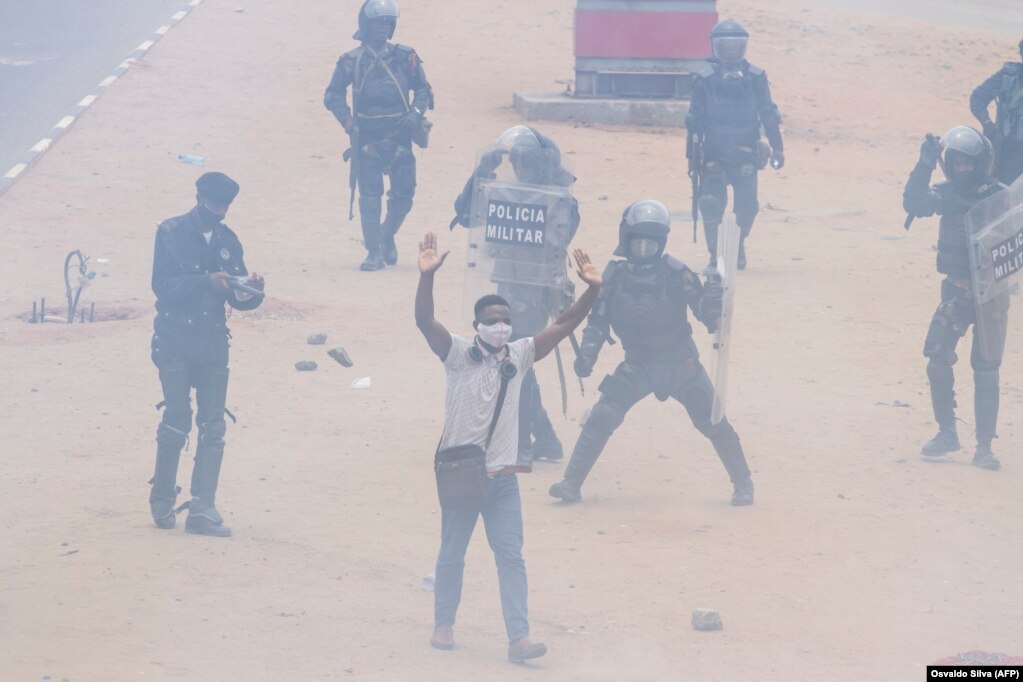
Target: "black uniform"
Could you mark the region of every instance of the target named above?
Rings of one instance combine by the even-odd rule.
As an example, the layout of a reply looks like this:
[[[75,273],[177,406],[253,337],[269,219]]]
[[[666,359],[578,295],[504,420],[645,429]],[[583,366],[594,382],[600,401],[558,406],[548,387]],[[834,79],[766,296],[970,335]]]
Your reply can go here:
[[[970,110],[983,126],[985,135],[994,143],[996,151],[996,175],[1000,181],[1009,186],[1023,173],[1023,62],[1009,62],[974,90],[970,98]],[[988,107],[992,101],[996,101],[996,120],[991,122]]]
[[[625,359],[599,386],[601,396],[584,425],[564,475],[566,481],[576,495],[614,430],[621,425],[628,410],[637,402],[652,393],[662,402],[672,397],[684,406],[697,429],[709,438],[736,488],[749,485],[749,503],[753,500],[750,473],[737,434],[726,419],[712,424],[713,386],[700,360],[687,317],[687,308],[712,331],[720,315],[720,291],[710,296],[695,274],[680,261],[666,255],[651,263],[635,264],[625,260],[611,261],[604,272],[601,292],[589,316],[576,365],[577,374],[588,376],[604,343],[609,339],[611,330],[619,337],[625,352]],[[558,489],[552,488],[551,495],[560,496]]]
[[[971,282],[971,268],[965,215],[976,203],[1005,188],[992,178],[973,183],[944,182],[930,186],[936,156],[931,161],[921,160],[911,172],[904,191],[904,209],[913,217],[940,216],[936,270],[947,277],[941,282],[940,303],[932,318],[922,351],[928,359],[927,370],[935,419],[939,426],[939,435],[924,448],[924,455],[939,455],[959,449],[956,427],[953,365],[957,362],[956,348],[960,339],[976,321],[976,308]],[[978,444],[978,455],[974,464],[997,469],[997,461],[990,453],[990,444],[995,435],[999,403],[999,360],[985,360],[981,355],[978,337],[975,329],[971,354],[971,365],[974,371],[976,436]],[[986,168],[978,161],[982,174],[990,171],[990,160]],[[945,166],[948,173],[950,162],[946,156]]]
[[[190,516],[199,514],[215,525],[222,525],[222,519],[214,507],[224,449],[226,396],[228,380],[229,331],[226,325],[225,303],[238,310],[253,310],[263,301],[262,297],[214,291],[210,283],[210,273],[222,271],[238,276],[247,276],[242,246],[235,233],[222,223],[215,226],[208,244],[201,230],[197,208],[187,214],[166,220],[157,228],[151,287],[157,296],[151,356],[158,369],[163,393],[163,416],[157,432],[157,457],[150,498],[151,509],[157,522],[173,525],[173,510],[178,490],[176,480],[180,452],[186,443],[192,426],[191,389],[196,391],[198,437],[191,486]]]
[[[395,261],[394,236],[411,209],[416,185],[416,163],[412,148],[413,134],[419,127],[425,111],[433,108],[432,91],[417,53],[410,47],[389,43],[377,54],[365,44],[341,56],[324,96],[324,104],[343,125],[351,125],[359,194],[359,208],[365,247],[371,255],[391,252]],[[386,217],[381,225],[383,174],[390,176]],[[348,86],[352,86],[355,116],[347,101]]]
[[[702,215],[707,245],[713,262],[715,258],[718,226],[722,220],[727,202],[727,185],[732,185],[734,192],[733,210],[743,239],[749,235],[759,208],[757,193],[757,174],[764,162],[758,155],[761,125],[773,152],[783,152],[779,111],[771,97],[767,76],[764,70],[743,60],[735,67],[728,67],[712,57],[709,65],[694,75],[690,109],[686,121],[688,131],[702,139],[701,189],[699,210]]]

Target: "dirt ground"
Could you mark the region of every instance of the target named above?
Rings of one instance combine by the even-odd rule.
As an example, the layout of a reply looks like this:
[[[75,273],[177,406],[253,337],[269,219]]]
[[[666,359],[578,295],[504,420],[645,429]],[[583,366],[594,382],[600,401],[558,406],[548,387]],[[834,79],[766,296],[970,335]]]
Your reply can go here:
[[[948,465],[924,464],[917,452],[933,431],[921,346],[941,281],[934,270],[935,219],[902,231],[901,190],[923,135],[969,121],[969,90],[1015,54],[1015,41],[988,32],[809,8],[803,0],[724,0],[718,8],[751,28],[750,59],[767,69],[784,116],[787,166],[761,175],[761,206],[737,300],[729,415],[742,437],[758,487],[755,507],[731,508],[727,478],[712,451],[677,405],[650,400],[637,406],[607,448],[576,507],[554,505],[546,492],[563,467],[544,463],[522,479],[533,638],[548,643],[551,653],[528,667],[508,665],[492,555],[479,531],[470,548],[454,653],[431,650],[432,596],[419,588],[435,561],[440,526],[430,460],[441,422],[443,373],[414,326],[415,242],[430,229],[455,251],[438,278],[438,317],[456,331],[469,330],[460,314],[465,235],[444,229],[477,149],[520,120],[510,105],[512,90],[559,90],[572,74],[572,0],[404,2],[396,39],[418,48],[437,94],[432,147],[419,155],[419,195],[399,240],[400,264],[381,273],[360,273],[359,223],[347,221],[347,174],[339,159],[347,141],[320,101],[335,60],[351,43],[358,0],[249,1],[207,0],[108,91],[43,160],[0,201],[0,342],[3,517],[0,523],[0,678],[7,680],[506,680],[916,680],[927,663],[972,648],[1023,656],[1023,587],[1020,583],[1023,467],[1023,322],[1013,316],[1003,378],[998,474],[972,468],[972,378],[965,358],[957,367],[963,451]],[[236,537],[224,540],[156,530],[147,511],[160,385],[149,357],[152,238],[157,221],[190,209],[198,170],[175,160],[183,152],[200,154],[243,186],[227,222],[241,235],[250,267],[266,275],[270,299],[258,312],[233,315],[232,425],[218,502]],[[601,262],[610,256],[622,207],[639,198],[656,197],[680,213],[690,205],[681,132],[539,123],[575,164],[583,221],[577,241]],[[75,247],[91,255],[99,276],[86,299],[132,319],[91,325],[27,325],[19,319],[41,295],[52,305],[63,297],[62,258]],[[553,358],[537,368],[547,404],[568,450],[602,375],[621,360],[620,346],[605,349],[583,398],[573,389],[568,419],[561,416]],[[319,330],[345,346],[357,365],[346,370],[304,340]],[[679,220],[668,251],[698,267],[706,256]],[[726,628],[718,633],[696,632],[688,621],[696,607],[719,608]],[[314,374],[293,370],[303,358],[320,362]],[[369,391],[349,388],[362,376],[372,377]]]

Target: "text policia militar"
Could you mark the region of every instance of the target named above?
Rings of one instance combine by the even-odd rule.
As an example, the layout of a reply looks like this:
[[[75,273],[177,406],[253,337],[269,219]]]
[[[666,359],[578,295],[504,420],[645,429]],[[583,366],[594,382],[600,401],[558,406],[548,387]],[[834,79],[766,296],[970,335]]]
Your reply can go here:
[[[486,234],[486,242],[536,247],[543,247],[547,220],[547,207],[542,205],[507,202],[508,201],[489,200]]]
[[[991,256],[996,282],[1002,280],[1023,268],[1023,228],[1020,231],[991,248]]]
[[[958,665],[954,666],[927,666],[927,680],[944,679],[988,679],[1023,680],[1023,666],[1009,665],[1005,666],[991,665]]]

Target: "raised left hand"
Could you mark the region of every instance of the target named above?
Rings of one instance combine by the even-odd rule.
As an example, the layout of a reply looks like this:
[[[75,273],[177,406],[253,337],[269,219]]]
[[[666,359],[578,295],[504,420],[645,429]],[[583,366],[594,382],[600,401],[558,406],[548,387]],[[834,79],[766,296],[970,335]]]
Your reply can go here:
[[[591,261],[589,256],[582,249],[574,249],[573,254],[576,264],[578,268],[577,273],[581,280],[591,287],[600,287],[602,284],[602,278],[600,273]]]

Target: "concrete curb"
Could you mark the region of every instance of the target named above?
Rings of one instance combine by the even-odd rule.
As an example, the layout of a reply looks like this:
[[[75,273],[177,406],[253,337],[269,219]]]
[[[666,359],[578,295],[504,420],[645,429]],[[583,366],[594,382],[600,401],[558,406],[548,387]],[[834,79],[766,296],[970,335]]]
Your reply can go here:
[[[142,58],[154,44],[190,13],[192,9],[201,4],[202,0],[189,0],[188,5],[183,9],[175,13],[166,24],[162,25],[146,40],[142,43],[109,75],[97,84],[93,91],[81,99],[69,114],[65,116],[21,158],[20,162],[11,167],[0,179],[0,197],[33,167],[39,160],[74,124],[78,119],[102,94],[106,89],[129,70],[135,62]]]

